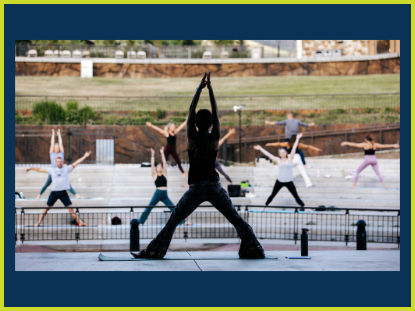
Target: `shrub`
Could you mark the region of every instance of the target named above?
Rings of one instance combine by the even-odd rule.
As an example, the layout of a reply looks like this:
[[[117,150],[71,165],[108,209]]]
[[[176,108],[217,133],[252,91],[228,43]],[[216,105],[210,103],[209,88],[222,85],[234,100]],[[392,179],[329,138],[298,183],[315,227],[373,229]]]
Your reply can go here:
[[[249,57],[247,52],[237,51],[233,51],[229,54],[229,58],[247,58]]]
[[[66,119],[66,112],[64,108],[59,104],[54,101],[42,100],[42,101],[35,103],[33,109],[33,114],[35,118],[42,122],[51,124],[55,124],[64,123]]]
[[[156,115],[158,119],[162,119],[165,118],[166,114],[166,111],[158,108],[157,109]]]
[[[369,107],[366,107],[365,109],[365,113],[370,113],[374,112],[374,109]]]
[[[66,112],[67,122],[70,123],[77,123],[78,121],[78,102],[76,101],[69,101],[67,102],[66,103]]]
[[[196,52],[192,52],[191,54],[191,58],[202,58],[203,56],[203,51],[198,51]]]
[[[89,106],[85,106],[79,110],[79,115],[78,122],[81,123],[85,123],[89,120],[92,120],[92,122],[95,118],[95,113],[93,109]]]

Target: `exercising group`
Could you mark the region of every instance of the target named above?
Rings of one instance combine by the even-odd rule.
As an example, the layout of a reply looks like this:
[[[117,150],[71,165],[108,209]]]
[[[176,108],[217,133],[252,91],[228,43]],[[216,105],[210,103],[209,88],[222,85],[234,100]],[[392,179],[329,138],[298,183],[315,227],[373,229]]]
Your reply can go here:
[[[167,224],[154,240],[150,243],[147,249],[133,255],[137,257],[150,257],[159,258],[165,256],[175,229],[179,225],[192,225],[184,220],[202,203],[207,200],[220,211],[235,227],[242,241],[239,253],[241,258],[264,258],[264,253],[251,228],[237,213],[228,194],[222,187],[219,181],[218,170],[232,185],[232,180],[222,169],[217,158],[218,149],[228,137],[236,132],[233,128],[220,140],[220,125],[217,105],[210,80],[210,74],[205,73],[190,105],[188,119],[177,128],[171,122],[162,130],[148,122],[146,125],[154,129],[167,138],[167,146],[159,151],[163,160],[161,164],[155,165],[155,152],[151,148],[151,172],[156,188],[148,207],[140,217],[139,223],[144,224],[153,207],[161,200],[172,212]],[[266,121],[266,124],[279,125],[285,125],[285,142],[270,143],[265,145],[282,147],[279,151],[279,157],[273,155],[258,145],[253,147],[270,158],[279,168],[278,176],[271,194],[264,205],[268,206],[281,189],[285,187],[290,191],[298,205],[304,210],[305,203],[300,199],[293,181],[292,167],[297,167],[307,187],[314,187],[305,169],[306,164],[302,148],[318,152],[323,150],[299,142],[302,136],[298,131],[298,126],[313,127],[314,123],[307,124],[294,119],[293,113],[288,113],[286,120],[278,122]],[[28,168],[27,172],[31,170],[49,174],[48,179],[38,198],[52,182],[52,190],[47,203],[48,208],[44,210],[35,226],[39,226],[49,209],[59,199],[68,208],[71,215],[81,227],[88,225],[78,218],[71,208],[71,202],[66,190],[79,197],[69,183],[68,174],[92,152],[87,152],[83,157],[69,166],[64,165],[64,154],[60,130],[57,131],[59,143],[55,143],[55,134],[53,129],[50,150],[51,168],[47,169],[37,168]],[[167,159],[169,155],[173,157],[183,176],[188,178],[189,189],[180,200],[175,208],[167,193]],[[342,147],[346,145],[364,149],[365,153],[364,161],[358,168],[352,188],[355,188],[360,172],[370,164],[385,188],[387,188],[379,171],[375,151],[382,148],[400,148],[397,144],[385,145],[374,142],[372,137],[368,135],[363,143],[341,142]],[[187,148],[190,163],[189,176],[184,172],[176,148],[176,136],[186,125],[187,131]],[[196,109],[202,90],[207,85],[212,111],[201,109],[196,113]]]

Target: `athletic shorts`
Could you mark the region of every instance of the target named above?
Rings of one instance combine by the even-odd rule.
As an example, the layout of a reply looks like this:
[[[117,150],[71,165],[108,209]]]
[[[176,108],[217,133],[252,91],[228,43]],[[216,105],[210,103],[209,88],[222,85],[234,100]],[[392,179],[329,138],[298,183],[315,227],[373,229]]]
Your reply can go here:
[[[58,199],[63,203],[65,207],[66,207],[73,204],[72,203],[68,195],[66,190],[62,190],[64,191],[53,191],[51,192],[47,202],[47,206],[51,207],[52,206],[55,204]]]

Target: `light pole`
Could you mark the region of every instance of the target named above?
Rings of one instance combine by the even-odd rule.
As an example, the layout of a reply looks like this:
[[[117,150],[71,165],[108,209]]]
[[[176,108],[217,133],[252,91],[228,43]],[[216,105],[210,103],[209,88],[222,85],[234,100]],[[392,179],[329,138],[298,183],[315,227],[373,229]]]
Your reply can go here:
[[[235,112],[238,112],[239,116],[239,161],[241,164],[242,155],[241,146],[242,148],[241,137],[241,112],[243,108],[244,110],[244,106],[235,106],[233,107]]]

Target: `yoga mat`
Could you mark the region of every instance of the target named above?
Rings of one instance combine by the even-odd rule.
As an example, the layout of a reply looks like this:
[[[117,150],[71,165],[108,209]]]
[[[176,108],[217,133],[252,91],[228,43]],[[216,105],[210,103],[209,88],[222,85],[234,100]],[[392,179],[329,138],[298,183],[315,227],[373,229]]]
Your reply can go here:
[[[100,261],[137,261],[160,260],[240,260],[239,256],[236,253],[235,256],[230,257],[220,256],[215,257],[201,256],[189,256],[186,252],[182,255],[176,256],[167,255],[163,258],[158,259],[156,258],[134,258],[131,254],[131,257],[109,257],[104,255],[100,253],[98,257]],[[277,257],[268,255],[265,259],[278,259]],[[256,259],[259,260],[263,260],[261,259]],[[251,260],[253,259],[249,259],[247,260]]]

